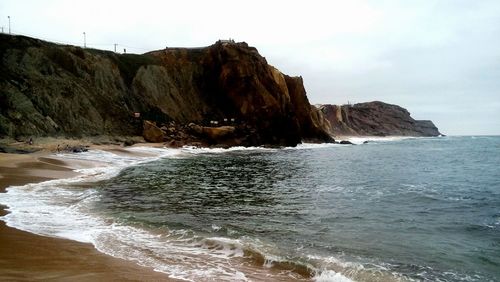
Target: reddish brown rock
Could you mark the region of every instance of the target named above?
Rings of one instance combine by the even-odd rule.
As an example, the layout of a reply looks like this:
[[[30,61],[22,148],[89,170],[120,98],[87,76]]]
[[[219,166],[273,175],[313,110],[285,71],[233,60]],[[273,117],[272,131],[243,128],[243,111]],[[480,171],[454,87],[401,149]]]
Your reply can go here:
[[[145,120],[143,124],[143,135],[144,139],[148,142],[158,143],[163,142],[164,138],[164,132],[152,122],[150,121]]]
[[[303,140],[332,141],[327,132],[326,120],[309,104],[301,79],[286,76],[272,66],[253,48],[244,43],[218,42],[205,48],[169,48],[140,55],[116,53],[55,44],[22,36],[0,35],[0,88],[3,93],[0,110],[0,136],[21,136],[60,135],[74,136],[97,135],[142,135],[142,119],[153,121],[160,125],[174,123],[179,125],[196,124],[209,125],[211,121],[218,121],[217,125],[237,126],[232,138],[239,144],[250,146],[261,145],[279,145],[294,146]],[[155,142],[160,141],[160,132],[156,130],[147,139]],[[180,137],[167,126],[168,138]]]
[[[0,101],[0,137],[63,135],[79,137],[90,135],[142,135],[150,142],[164,142],[163,131],[148,123],[143,124],[142,119],[153,121],[160,125],[165,125],[166,139],[178,145],[185,143],[221,143],[225,145],[282,145],[293,146],[302,141],[333,142],[329,134],[346,135],[384,135],[435,136],[441,134],[431,121],[417,121],[410,117],[408,111],[398,106],[377,102],[338,106],[324,104],[319,110],[310,105],[301,77],[288,77],[272,66],[253,48],[244,43],[218,42],[205,48],[170,48],[140,55],[116,53],[55,44],[28,37],[0,34],[0,87],[2,94]],[[212,128],[206,133],[191,137],[183,126],[192,122],[204,126],[216,124],[235,127],[233,132]]]
[[[333,141],[333,140],[330,134],[330,123],[318,109],[309,103],[303,83],[302,77],[291,77],[285,75],[285,78],[288,91],[290,97],[292,109],[299,123],[300,133],[303,139],[309,141],[324,142]]]
[[[323,105],[319,106],[325,117],[329,120],[333,134],[340,135],[386,136],[437,136],[442,135],[432,121],[424,120],[414,120],[408,111],[402,107],[381,102],[376,101],[374,102],[361,103],[352,105]]]
[[[235,130],[236,130],[234,126],[207,127],[203,126],[195,125],[191,125],[190,127],[194,132],[194,133],[203,138],[217,143],[221,143],[225,140],[234,137]]]

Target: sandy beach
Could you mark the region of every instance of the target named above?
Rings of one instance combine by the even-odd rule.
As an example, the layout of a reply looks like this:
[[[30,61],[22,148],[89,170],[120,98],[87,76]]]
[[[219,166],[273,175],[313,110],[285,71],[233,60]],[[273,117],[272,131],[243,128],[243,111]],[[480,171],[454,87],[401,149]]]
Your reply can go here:
[[[91,245],[68,240],[40,236],[10,228],[0,221],[0,280],[5,281],[130,281],[173,281],[164,274],[156,272],[152,269],[139,266],[131,262],[119,259],[100,253]],[[39,182],[51,179],[71,177],[77,175],[72,169],[72,164],[58,159],[48,149],[43,151],[29,154],[10,154],[0,153],[0,192],[4,192],[8,186]],[[120,146],[110,146],[109,150],[120,150]],[[5,207],[1,207],[0,212],[2,216],[6,213]],[[74,165],[79,166],[85,165],[80,163]]]

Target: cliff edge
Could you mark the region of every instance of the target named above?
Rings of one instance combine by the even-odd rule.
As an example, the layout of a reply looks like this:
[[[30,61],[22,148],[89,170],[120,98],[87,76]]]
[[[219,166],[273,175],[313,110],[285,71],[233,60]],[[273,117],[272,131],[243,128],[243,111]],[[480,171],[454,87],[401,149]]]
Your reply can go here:
[[[303,141],[329,142],[333,140],[328,133],[329,124],[318,110],[309,103],[300,77],[289,77],[267,63],[257,50],[243,42],[239,43],[218,41],[213,45],[202,48],[168,48],[140,55],[132,54],[118,54],[112,52],[51,43],[29,37],[0,34],[0,136],[57,136],[76,137],[102,135],[142,135],[145,128],[153,130],[160,129],[163,133],[152,134],[156,141],[196,142],[205,145],[221,144],[250,146],[261,145],[280,145],[293,146]]]
[[[437,136],[441,135],[437,127],[429,120],[414,120],[406,109],[399,106],[385,103],[378,101],[362,103],[351,105],[319,105],[318,107],[329,122],[331,126],[331,130],[334,135],[349,135],[372,136],[414,136],[418,137],[429,136]]]

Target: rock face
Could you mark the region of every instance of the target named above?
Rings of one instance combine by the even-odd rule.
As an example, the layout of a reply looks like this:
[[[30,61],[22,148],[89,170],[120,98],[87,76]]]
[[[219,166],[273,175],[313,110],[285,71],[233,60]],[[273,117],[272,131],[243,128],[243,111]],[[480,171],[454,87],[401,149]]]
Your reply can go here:
[[[226,130],[213,132],[210,142],[232,136],[238,145],[295,145],[304,140],[328,142],[333,140],[328,133],[330,126],[318,110],[310,105],[300,77],[289,77],[274,68],[253,48],[244,43],[218,42],[206,48],[171,48],[152,52],[141,55],[125,54],[54,44],[27,37],[0,34],[0,136],[36,136],[61,135],[78,137],[92,135],[141,135],[143,131],[143,120],[151,120],[160,126],[172,123],[187,125],[191,123],[207,127],[217,124],[236,128],[229,134]],[[174,135],[167,132],[163,141]],[[189,138],[205,138],[195,134]]]
[[[298,119],[304,121],[300,124],[302,133],[308,141],[319,142],[323,142],[328,141],[331,135],[331,131],[330,130],[331,126],[328,120],[324,116],[321,111],[314,106],[310,106],[303,84],[303,81],[301,77],[293,77],[285,76],[285,80],[290,94],[291,100],[295,102],[292,104],[293,110],[297,116]],[[302,106],[300,105],[309,105],[307,106]]]
[[[151,142],[156,142],[158,143],[163,142],[165,135],[163,131],[153,123],[150,121],[145,120],[143,126],[143,136],[146,141]]]
[[[405,109],[396,105],[376,101],[374,102],[362,103],[351,105],[321,105],[318,107],[330,123],[332,131],[334,135],[353,135],[376,136],[438,136],[441,134],[435,125],[430,120],[415,120],[411,117],[409,112]]]

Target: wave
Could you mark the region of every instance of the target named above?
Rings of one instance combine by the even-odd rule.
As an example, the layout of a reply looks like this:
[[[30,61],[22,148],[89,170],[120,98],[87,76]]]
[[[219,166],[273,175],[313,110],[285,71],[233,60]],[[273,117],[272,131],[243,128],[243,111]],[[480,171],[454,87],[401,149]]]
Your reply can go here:
[[[40,183],[9,187],[6,193],[0,193],[0,203],[8,206],[9,213],[1,218],[9,226],[39,235],[63,238],[93,244],[98,251],[116,257],[129,260],[167,274],[172,278],[193,281],[205,280],[232,281],[266,280],[331,281],[373,281],[375,276],[380,281],[398,281],[401,276],[379,266],[345,261],[335,257],[323,257],[305,254],[300,257],[290,257],[272,245],[250,237],[230,238],[231,234],[223,234],[224,227],[212,225],[213,233],[201,234],[186,229],[152,228],[123,222],[94,208],[100,197],[99,191],[91,184],[117,176],[124,168],[164,158],[180,158],[191,157],[201,154],[217,154],[231,152],[269,152],[277,149],[255,147],[251,148],[237,147],[226,149],[212,149],[187,147],[176,149],[141,147],[132,147],[122,150],[132,154],[123,154],[97,150],[76,154],[57,154],[56,157],[77,164],[81,161],[87,161],[76,169],[81,175],[72,178],[52,180]],[[294,148],[285,148],[285,150],[298,150],[342,146],[337,144],[302,144]],[[88,161],[92,161],[90,168]]]
[[[351,142],[354,144],[362,144],[366,142],[370,143],[371,142],[392,142],[405,140],[409,139],[422,138],[422,137],[397,136],[379,137],[373,136],[361,136],[357,137],[347,137],[341,140],[346,140]]]
[[[126,167],[165,158],[176,158],[205,153],[220,153],[238,151],[267,151],[276,149],[258,148],[238,148],[224,149],[186,148],[176,149],[141,147],[133,147],[119,150],[137,154],[123,154],[97,150],[76,154],[63,153],[57,154],[56,158],[72,162],[77,168],[78,176],[72,178],[51,180],[39,183],[8,187],[5,193],[0,193],[0,203],[7,206],[9,213],[1,218],[8,226],[39,235],[68,239],[80,242],[93,244],[98,251],[119,258],[126,259],[168,274],[172,278],[196,281],[210,278],[228,281],[242,281],[266,279],[273,277],[280,279],[310,280],[314,273],[310,267],[288,261],[268,251],[273,248],[249,238],[234,239],[222,237],[206,237],[198,235],[189,230],[150,229],[143,226],[131,226],[96,210],[95,205],[99,200],[99,192],[91,184],[117,176]]]
[[[76,185],[82,183],[93,183],[111,178],[119,174],[121,170],[127,167],[155,160],[164,157],[178,154],[178,152],[167,150],[155,150],[151,148],[130,148],[130,152],[139,151],[156,152],[151,156],[147,157],[141,156],[127,156],[100,150],[92,150],[84,153],[74,154],[66,153],[56,154],[56,158],[71,162],[73,167],[76,167],[75,171],[81,174],[73,178],[51,180],[39,183],[8,187],[5,193],[0,193],[0,202],[8,207],[9,213],[2,218],[9,226],[42,235],[66,238],[82,242],[91,242],[92,231],[79,232],[86,226],[87,222],[95,219],[85,213],[86,207],[96,200],[97,194],[96,189],[78,189]]]
[[[100,173],[87,175],[64,180],[55,180],[22,186],[10,187],[6,193],[0,195],[0,202],[9,206],[10,213],[2,218],[8,226],[40,235],[73,240],[93,244],[98,251],[119,258],[132,261],[140,265],[154,268],[157,271],[168,274],[172,278],[193,281],[212,279],[220,281],[237,281],[260,280],[267,277],[278,280],[310,280],[314,273],[311,267],[283,259],[269,251],[272,248],[249,238],[234,239],[223,237],[203,237],[189,230],[156,230],[138,226],[127,225],[92,210],[93,204],[98,201],[99,193],[94,189],[79,189],[70,184],[86,181],[103,179],[106,174],[99,168]],[[321,282],[326,276],[318,275]],[[108,176],[115,174],[108,171]]]
[[[226,148],[215,148],[201,147],[185,146],[180,149],[180,150],[185,153],[197,155],[198,154],[215,154],[233,152],[275,152],[280,149],[275,148],[257,147],[248,147],[238,146]]]
[[[287,147],[283,149],[288,150],[300,150],[319,149],[336,147],[340,147],[344,145],[342,145],[335,143],[303,143],[299,144],[295,147]]]
[[[205,277],[219,277],[224,280],[237,281],[246,281],[245,275],[231,266],[226,259],[238,256],[243,251],[229,252],[230,248],[221,250],[210,247],[208,243],[181,230],[156,233],[146,229],[122,224],[115,219],[98,213],[93,208],[99,197],[98,191],[88,184],[111,178],[119,173],[123,168],[164,157],[178,157],[184,154],[182,150],[147,148],[142,147],[126,149],[134,152],[151,153],[151,157],[121,155],[99,150],[95,150],[79,154],[57,154],[58,158],[76,161],[94,161],[94,167],[76,169],[81,175],[67,179],[59,179],[21,186],[12,186],[6,189],[6,193],[0,194],[0,202],[8,207],[9,213],[1,218],[9,226],[40,235],[73,240],[93,244],[97,250],[112,256],[133,261],[141,265],[152,267],[156,270],[167,273],[173,278],[193,280]],[[83,188],[79,187],[80,183],[87,183]]]
[[[346,277],[341,274],[331,270],[327,270],[329,271],[324,271],[314,277],[313,279],[318,282],[348,282],[352,281],[352,280]]]

